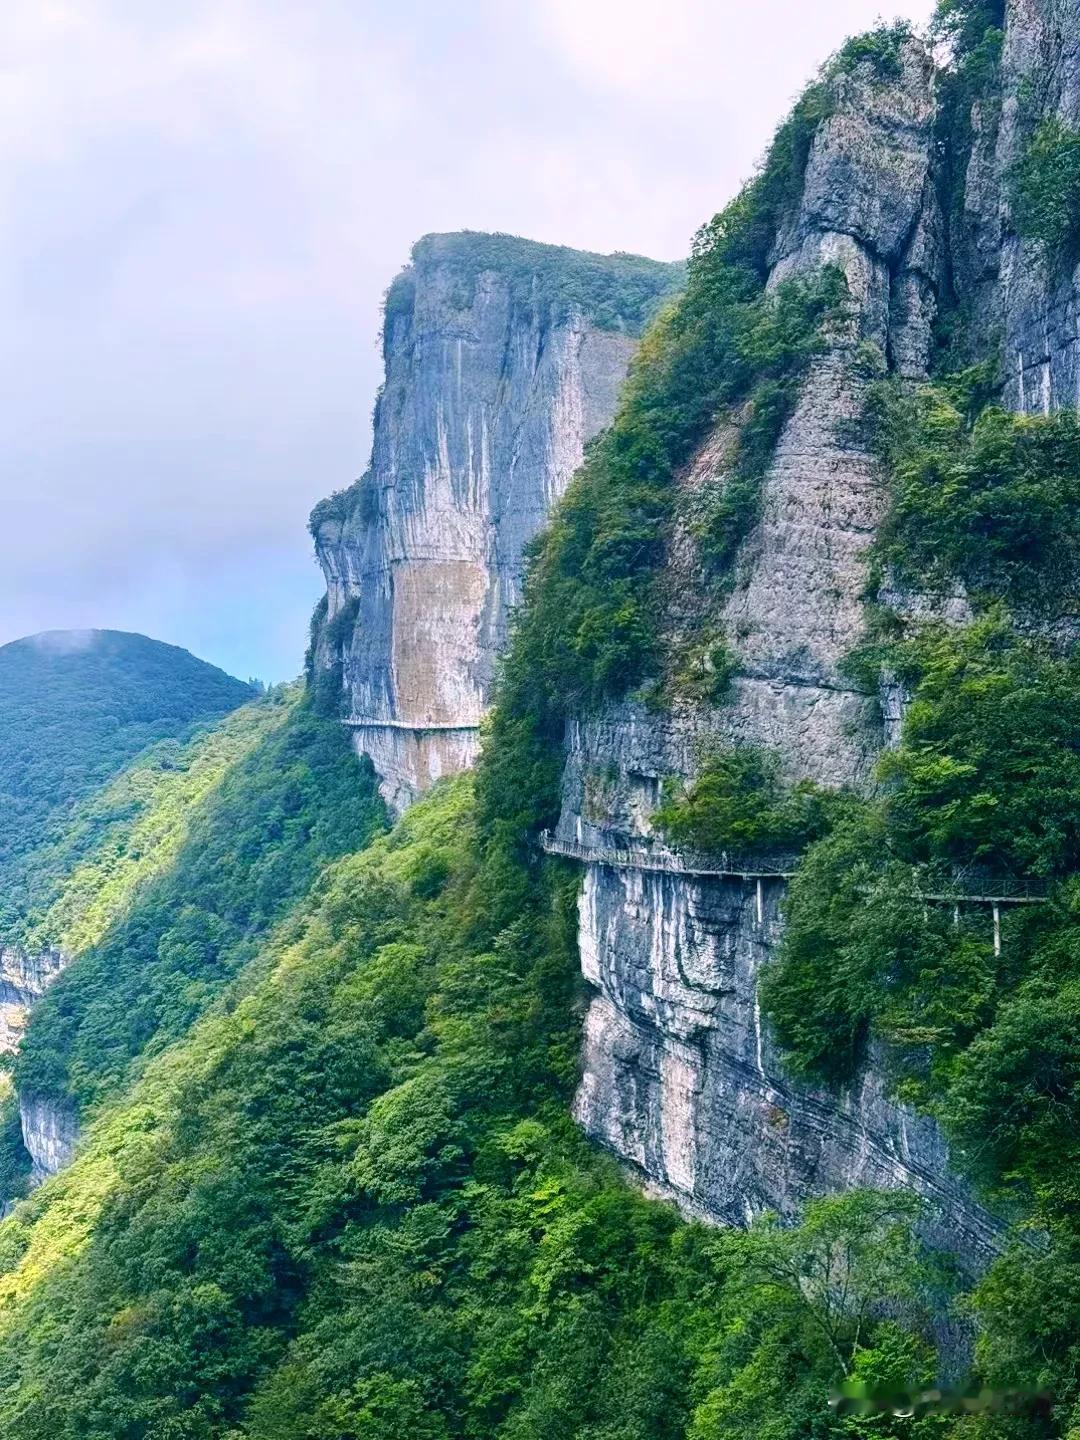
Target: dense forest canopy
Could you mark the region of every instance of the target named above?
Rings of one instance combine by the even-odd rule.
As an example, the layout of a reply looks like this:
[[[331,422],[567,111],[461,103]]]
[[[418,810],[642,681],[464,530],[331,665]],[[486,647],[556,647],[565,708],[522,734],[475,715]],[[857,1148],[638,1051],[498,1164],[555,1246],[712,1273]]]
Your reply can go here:
[[[73,806],[92,793],[144,749],[161,739],[185,737],[198,722],[218,718],[250,698],[252,688],[181,649],[134,634],[111,631],[50,632],[0,646],[0,806],[4,819],[0,832],[0,906],[10,906],[19,879],[25,872],[25,857],[37,846],[56,837],[67,826]]]
[[[810,1201],[789,1227],[767,1216],[739,1231],[691,1223],[641,1190],[571,1122],[585,1000],[576,943],[577,870],[541,852],[539,830],[554,816],[565,718],[634,692],[657,710],[685,697],[657,615],[680,469],[719,419],[739,430],[731,476],[695,535],[716,596],[727,594],[735,556],[756,521],[767,464],[799,389],[850,299],[838,271],[766,288],[768,256],[838,82],[861,65],[888,82],[909,31],[889,25],[844,47],[785,122],[756,180],[698,236],[683,292],[650,323],[614,426],[597,441],[537,546],[477,774],[440,783],[392,828],[324,693],[283,690],[242,706],[245,688],[191,671],[188,697],[147,662],[122,702],[93,702],[81,739],[63,729],[65,708],[93,673],[20,651],[8,705],[24,734],[5,771],[21,777],[19,858],[33,844],[41,875],[16,907],[20,939],[68,946],[73,961],[34,1012],[13,1072],[19,1092],[80,1116],[83,1134],[73,1163],[24,1198],[0,1225],[0,1431],[12,1440],[967,1440],[1050,1440],[1080,1427],[1080,1126],[1080,670],[1068,636],[1080,473],[1075,415],[1016,416],[1001,409],[998,358],[951,295],[940,319],[933,384],[899,384],[877,362],[860,426],[879,463],[888,511],[875,543],[867,630],[844,664],[870,697],[885,675],[907,698],[901,735],[862,794],[788,782],[767,746],[714,745],[690,784],[669,784],[656,819],[669,841],[697,849],[798,850],[784,943],[766,978],[763,1003],[793,1072],[840,1102],[873,1048],[895,1095],[938,1118],[958,1165],[1013,1231],[1002,1254],[977,1281],[926,1245],[921,1203],[903,1192],[856,1192]],[[992,99],[1001,55],[1001,6],[991,0],[944,0],[937,23],[953,54],[941,81],[950,155],[941,199],[955,209],[973,98]],[[1037,128],[1014,181],[1057,264],[1074,220],[1070,186],[1055,205],[1032,176],[1044,151],[1068,168],[1071,140]],[[998,948],[982,916],[929,903],[960,872],[1037,888],[1042,904],[1008,913]],[[980,1397],[916,1412],[899,1397],[972,1368]],[[722,707],[736,639],[715,628],[699,702]],[[9,1103],[0,1155],[5,1200],[27,1190],[17,1119]],[[551,262],[559,296],[575,303],[591,272]],[[930,602],[911,619],[894,598],[917,583]],[[933,609],[960,587],[966,609],[958,625]],[[638,262],[628,257],[621,279],[633,301]],[[829,1403],[838,1387],[875,1407]]]

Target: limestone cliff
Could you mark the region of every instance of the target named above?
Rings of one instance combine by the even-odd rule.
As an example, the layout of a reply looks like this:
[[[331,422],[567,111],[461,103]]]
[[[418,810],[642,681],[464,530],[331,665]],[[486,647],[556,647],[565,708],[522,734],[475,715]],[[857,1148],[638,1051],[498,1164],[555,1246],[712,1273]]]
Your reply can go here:
[[[74,1111],[47,1098],[21,1096],[19,1104],[20,1122],[24,1146],[32,1161],[31,1180],[36,1184],[55,1174],[71,1161],[78,1137],[78,1117]]]
[[[16,1051],[25,1030],[30,1010],[65,967],[68,958],[55,948],[32,954],[17,946],[0,946],[0,1051],[10,1055]],[[19,1096],[19,1111],[23,1142],[33,1163],[32,1179],[37,1182],[56,1172],[70,1160],[77,1135],[77,1121],[74,1115],[52,1101],[39,1097]]]
[[[376,408],[371,466],[357,486],[316,507],[311,524],[327,585],[326,617],[314,646],[314,663],[324,677],[340,666],[344,714],[358,750],[371,756],[390,804],[399,809],[434,779],[472,763],[510,608],[519,600],[524,550],[579,465],[586,441],[609,422],[643,321],[679,279],[680,268],[624,255],[595,256],[507,237],[463,234],[426,237],[415,247],[411,263],[387,293],[384,333],[385,383]]]
[[[569,719],[560,818],[548,847],[585,863],[579,934],[583,971],[592,991],[575,1112],[588,1132],[691,1212],[738,1224],[768,1209],[790,1216],[809,1195],[861,1185],[910,1187],[931,1201],[939,1232],[975,1265],[996,1247],[1001,1228],[954,1172],[936,1124],[891,1099],[881,1052],[848,1094],[819,1092],[786,1076],[759,1011],[758,977],[783,932],[783,876],[720,874],[668,848],[652,823],[666,779],[693,779],[706,741],[749,742],[775,752],[788,779],[866,788],[882,748],[897,738],[905,696],[894,684],[870,695],[847,676],[843,662],[865,631],[870,547],[886,507],[885,485],[863,425],[871,382],[889,374],[905,385],[927,377],[946,312],[953,332],[962,316],[980,359],[1001,348],[1004,403],[1020,410],[1047,410],[1080,402],[1080,273],[1020,232],[1012,214],[1016,164],[1041,121],[1080,122],[1080,4],[1075,0],[1010,0],[999,16],[987,0],[989,65],[972,94],[944,76],[927,46],[909,35],[889,55],[853,48],[824,77],[804,161],[771,232],[767,288],[835,266],[846,279],[848,302],[810,366],[763,477],[757,518],[722,585],[699,554],[698,500],[730,484],[740,415],[726,413],[681,473],[666,551],[662,647],[676,658],[715,629],[731,649],[735,672],[723,704],[682,697],[662,709],[633,696]],[[356,488],[317,510],[313,529],[328,584],[328,610],[314,649],[317,671],[339,666],[357,746],[373,756],[391,802],[400,806],[435,776],[470,762],[509,608],[518,597],[523,548],[566,483],[588,438],[609,418],[633,345],[631,324],[605,329],[581,303],[552,302],[538,274],[509,263],[512,242],[461,281],[457,239],[431,237],[387,298],[386,386],[378,404],[373,467]],[[924,610],[924,596],[893,597]]]
[[[898,730],[900,695],[862,693],[839,664],[863,632],[868,550],[884,506],[883,484],[857,425],[870,377],[867,343],[905,381],[926,376],[937,306],[946,302],[978,315],[987,349],[1002,338],[1005,404],[1028,410],[1078,404],[1077,274],[1066,274],[1011,228],[1009,176],[1023,138],[1040,115],[1080,116],[1080,5],[1016,0],[1009,5],[997,94],[974,105],[970,153],[947,153],[959,138],[942,133],[940,78],[919,42],[904,45],[899,74],[882,77],[868,61],[833,75],[828,113],[812,138],[799,199],[775,235],[769,284],[830,261],[844,270],[854,308],[812,367],[764,479],[760,519],[737,556],[733,586],[714,602],[696,573],[693,543],[676,532],[669,546],[672,598],[666,627],[669,650],[682,644],[699,614],[716,604],[737,665],[729,703],[715,707],[684,702],[661,714],[628,700],[570,723],[557,846],[588,860],[579,914],[582,964],[594,994],[586,1026],[577,1113],[586,1130],[691,1211],[738,1223],[766,1209],[790,1215],[808,1195],[858,1185],[908,1186],[931,1200],[943,1235],[975,1264],[993,1248],[999,1228],[954,1173],[935,1123],[890,1100],[880,1062],[845,1096],[819,1093],[786,1077],[760,1017],[756,980],[783,930],[783,880],[704,876],[665,846],[651,824],[666,776],[693,777],[705,738],[761,744],[778,753],[789,778],[866,786],[874,758]],[[679,482],[684,493],[723,482],[731,422],[724,421]],[[961,173],[962,199],[949,216],[942,152]],[[1021,127],[1017,112],[1024,96],[1030,112]]]
[[[67,958],[55,949],[32,955],[19,946],[0,945],[0,1053],[10,1054],[16,1051],[25,1028],[29,1010],[64,967]]]
[[[963,176],[963,207],[952,238],[959,290],[981,304],[981,321],[1001,335],[1006,403],[1013,409],[1036,413],[1080,405],[1080,264],[1047,253],[1037,240],[1017,234],[1009,178],[1039,124],[1053,119],[1074,128],[1080,125],[1080,6],[1076,0],[1007,0],[999,82],[990,95],[976,103],[972,115],[973,146]]]

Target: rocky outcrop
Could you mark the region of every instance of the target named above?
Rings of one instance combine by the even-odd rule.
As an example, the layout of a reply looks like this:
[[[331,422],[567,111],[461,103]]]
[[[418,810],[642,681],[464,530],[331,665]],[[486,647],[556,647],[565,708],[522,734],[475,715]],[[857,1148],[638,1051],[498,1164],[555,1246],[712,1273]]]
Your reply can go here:
[[[679,476],[661,625],[670,654],[722,634],[736,670],[722,706],[682,697],[663,710],[632,698],[568,723],[560,821],[550,846],[585,861],[579,935],[583,971],[592,988],[575,1111],[587,1131],[693,1214],[740,1224],[768,1209],[789,1217],[808,1196],[856,1186],[905,1186],[927,1198],[937,1234],[976,1268],[996,1247],[1002,1230],[955,1174],[935,1123],[897,1103],[888,1092],[886,1055],[877,1052],[856,1086],[837,1096],[785,1076],[759,1010],[757,979],[782,934],[784,878],[771,872],[709,873],[663,844],[652,823],[667,778],[692,779],[709,744],[747,742],[772,750],[789,779],[865,787],[882,747],[898,738],[907,695],[895,676],[870,696],[847,678],[843,661],[864,632],[869,549],[884,512],[884,483],[861,428],[871,381],[887,373],[911,383],[926,377],[940,303],[960,303],[984,350],[1003,339],[1006,403],[1029,412],[1080,403],[1080,317],[1076,277],[1017,234],[1010,213],[1010,171],[1040,118],[1080,125],[1080,6],[1076,0],[1009,0],[999,79],[976,99],[954,153],[942,146],[940,78],[925,47],[911,38],[886,60],[853,50],[833,70],[796,196],[775,230],[768,286],[833,265],[845,274],[850,304],[810,368],[763,480],[757,521],[720,589],[695,552],[694,504],[724,490],[739,416],[727,415]],[[379,402],[372,470],[350,493],[316,512],[314,532],[328,584],[328,615],[316,652],[324,669],[339,663],[357,746],[373,756],[391,801],[401,806],[430,778],[470,762],[509,608],[518,596],[522,549],[565,484],[589,435],[608,417],[631,350],[632,326],[605,328],[577,296],[554,300],[531,250],[527,284],[507,253],[462,275],[448,260],[448,237],[429,238],[387,301],[386,388]],[[962,620],[968,601],[959,591],[934,613]],[[900,596],[900,612],[925,613],[926,597]]]
[[[934,117],[932,66],[923,48],[914,42],[903,48],[902,78],[885,82],[868,63],[838,77],[830,116],[817,130],[809,153],[801,202],[776,241],[770,285],[830,262],[845,272],[851,303],[851,318],[811,369],[794,414],[782,434],[763,486],[761,520],[739,556],[735,587],[723,610],[722,627],[738,655],[739,672],[730,724],[742,738],[770,744],[784,755],[791,773],[843,783],[858,779],[866,758],[862,700],[838,668],[863,631],[866,555],[884,506],[884,492],[873,457],[857,433],[871,377],[865,358],[867,344],[909,379],[925,376],[941,266],[941,219],[931,178]]]
[[[524,550],[581,462],[586,441],[609,422],[644,318],[679,278],[679,268],[626,256],[591,256],[500,236],[449,235],[423,239],[388,295],[384,331],[385,384],[376,409],[372,466],[355,488],[317,508],[311,523],[327,584],[327,619],[316,644],[316,665],[341,668],[345,716],[358,750],[371,756],[389,803],[398,810],[434,779],[471,764],[510,610],[519,599]]]
[[[58,975],[66,963],[66,958],[60,951],[50,950],[35,954],[29,954],[18,946],[0,945],[0,1053],[12,1053],[17,1049],[26,1026],[28,1011]]]
[[[997,191],[1002,237],[1000,288],[1007,404],[1014,409],[1037,413],[1080,404],[1080,266],[1067,259],[1046,254],[1037,240],[1020,238],[1011,227],[1008,175],[1038,124],[1053,117],[1074,128],[1080,127],[1080,4],[1075,0],[1009,0],[1002,60],[1001,109],[994,168],[1001,179]]]
[[[30,1010],[68,963],[68,957],[54,949],[30,954],[18,945],[0,945],[0,1052],[11,1054],[17,1050],[25,1030]],[[36,1185],[70,1161],[77,1135],[77,1116],[48,1100],[19,1096],[19,1106],[23,1143],[33,1162],[31,1178]]]
[[[957,291],[984,338],[1001,340],[1006,405],[1015,410],[1038,413],[1080,404],[1080,268],[1072,258],[1048,254],[1038,240],[1018,235],[1012,214],[1011,173],[1037,128],[1050,118],[1080,128],[1080,7],[1075,0],[1007,0],[999,80],[977,99],[970,114],[971,141],[960,182],[961,201],[950,238],[951,260]]]
[[[31,1179],[34,1184],[40,1183],[67,1165],[73,1156],[78,1136],[78,1119],[75,1112],[52,1099],[20,1095],[19,1109],[23,1143],[33,1163]]]
[[[654,1185],[692,1213],[741,1225],[768,1211],[793,1219],[808,1196],[855,1187],[907,1188],[927,1199],[936,1238],[973,1263],[992,1251],[1003,1230],[951,1170],[946,1146],[934,1122],[891,1101],[880,1066],[869,1067],[856,1087],[840,1096],[793,1082],[779,1062],[757,1002],[757,977],[780,935],[783,882],[773,877],[710,879],[594,863],[587,872],[580,902],[580,945],[584,975],[597,992],[586,1021],[583,1077],[576,1099],[576,1114],[589,1133],[641,1170]]]
[[[927,53],[914,41],[902,50],[901,76],[887,81],[865,62],[836,78],[831,112],[812,139],[801,198],[775,241],[771,284],[831,262],[846,275],[852,308],[812,368],[764,478],[759,522],[737,556],[733,588],[720,602],[721,628],[738,662],[728,703],[715,707],[683,702],[663,714],[628,701],[569,726],[558,841],[589,856],[580,904],[582,969],[594,992],[586,1025],[576,1113],[586,1130],[692,1213],[740,1224],[767,1210],[790,1217],[808,1196],[859,1186],[903,1186],[927,1197],[936,1231],[975,1266],[992,1250],[1000,1230],[951,1170],[946,1144],[933,1122],[892,1101],[881,1065],[869,1067],[855,1090],[837,1097],[786,1077],[759,1011],[756,982],[781,933],[784,880],[772,875],[722,876],[686,873],[653,831],[652,818],[667,776],[692,777],[709,741],[758,743],[778,754],[790,779],[863,785],[884,740],[880,699],[859,692],[840,665],[863,633],[868,550],[884,506],[883,484],[858,427],[872,373],[867,351],[907,380],[925,376],[943,265],[943,227],[934,180],[934,75]],[[713,439],[680,484],[722,484],[728,446]]]

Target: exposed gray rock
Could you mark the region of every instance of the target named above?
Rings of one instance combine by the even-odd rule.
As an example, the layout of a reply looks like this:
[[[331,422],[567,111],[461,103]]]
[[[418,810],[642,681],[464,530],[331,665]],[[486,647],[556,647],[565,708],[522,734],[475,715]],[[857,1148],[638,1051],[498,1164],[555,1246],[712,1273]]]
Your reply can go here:
[[[764,480],[760,522],[739,556],[735,588],[724,609],[722,628],[738,656],[740,675],[728,723],[737,736],[778,747],[789,773],[845,784],[862,778],[869,749],[858,722],[866,717],[862,698],[838,667],[863,632],[868,549],[885,507],[884,488],[873,457],[858,435],[870,377],[862,347],[868,341],[908,378],[925,377],[942,260],[941,221],[931,174],[934,115],[932,68],[923,47],[914,41],[904,47],[902,77],[887,84],[865,63],[836,82],[835,112],[818,130],[810,150],[802,199],[777,243],[770,285],[830,263],[846,275],[850,299],[850,323],[839,328],[827,353],[814,364]]]
[[[928,1201],[934,1235],[976,1267],[999,1243],[1002,1227],[980,1207],[951,1169],[946,1146],[935,1124],[889,1099],[880,1067],[869,1067],[856,1087],[840,1096],[792,1082],[779,1063],[757,1002],[757,976],[779,937],[783,881],[764,879],[759,897],[755,881],[701,879],[593,864],[587,869],[580,905],[580,946],[584,974],[597,991],[586,1020],[582,1078],[574,1110],[588,1132],[640,1170],[692,1213],[741,1225],[768,1210],[793,1219],[806,1197],[861,1186],[910,1189]]]
[[[78,1136],[78,1119],[74,1111],[51,1099],[20,1095],[19,1106],[23,1143],[33,1162],[31,1180],[36,1184],[56,1173],[71,1161]]]
[[[371,470],[334,514],[315,512],[316,545],[328,586],[328,627],[351,602],[356,612],[342,640],[344,690],[355,746],[372,757],[388,802],[398,810],[433,780],[471,764],[510,610],[520,598],[523,551],[580,464],[586,441],[610,421],[635,343],[636,324],[620,319],[617,295],[598,319],[597,283],[631,265],[641,294],[660,296],[677,280],[677,268],[623,257],[589,257],[501,237],[493,251],[492,237],[432,236],[415,248],[413,265],[391,287],[384,336],[386,382],[377,407]],[[592,269],[587,280],[567,292],[559,277],[584,262]],[[324,641],[319,663],[333,663]]]
[[[785,1077],[759,1010],[756,979],[781,935],[784,881],[725,879],[642,867],[678,864],[651,824],[666,776],[693,777],[711,741],[760,743],[778,754],[788,778],[864,786],[889,729],[897,730],[905,696],[896,684],[867,697],[844,675],[842,660],[864,633],[867,553],[886,504],[882,477],[859,432],[869,375],[865,342],[903,378],[925,377],[943,263],[942,228],[931,172],[934,114],[932,73],[924,51],[908,45],[900,83],[885,84],[865,65],[840,80],[835,115],[820,128],[810,150],[803,196],[775,246],[771,285],[829,262],[847,277],[852,309],[809,374],[764,480],[760,521],[737,557],[734,588],[723,605],[720,628],[737,656],[738,672],[722,707],[681,703],[668,713],[627,702],[569,724],[558,839],[591,851],[581,898],[579,939],[584,973],[595,990],[587,1021],[576,1113],[585,1129],[691,1212],[740,1224],[769,1209],[790,1218],[808,1196],[865,1185],[913,1189],[930,1201],[934,1229],[976,1267],[999,1241],[999,1227],[955,1176],[938,1127],[890,1099],[881,1056],[852,1091],[839,1097]],[[728,446],[722,427],[682,483],[722,483]],[[612,864],[612,853],[628,851],[630,860]]]
[[[55,949],[29,955],[19,946],[0,945],[0,1052],[11,1054],[17,1050],[25,1030],[30,1010],[59,975],[68,962],[68,957]],[[33,1162],[31,1181],[37,1184],[67,1164],[72,1155],[78,1131],[77,1115],[50,1100],[29,1098],[19,1094],[19,1108],[23,1142]]]
[[[692,1213],[739,1224],[768,1209],[790,1217],[808,1196],[858,1185],[909,1187],[929,1200],[939,1236],[976,1268],[999,1243],[1000,1227],[957,1177],[938,1128],[890,1098],[881,1052],[849,1093],[831,1095],[785,1076],[759,1011],[756,979],[781,935],[783,882],[677,873],[680,860],[653,830],[665,778],[693,778],[710,743],[751,742],[775,751],[788,778],[866,787],[882,745],[896,741],[908,696],[894,676],[867,696],[846,675],[842,661],[863,633],[869,547],[884,512],[884,484],[859,428],[871,375],[886,370],[908,382],[926,377],[939,301],[948,277],[984,338],[1004,336],[1008,404],[1036,411],[1080,401],[1080,319],[1076,276],[1058,274],[1010,225],[1008,172],[1040,115],[1080,124],[1080,0],[1009,0],[1002,95],[980,99],[971,116],[972,142],[948,234],[939,206],[936,82],[929,56],[917,41],[904,45],[898,78],[863,63],[833,78],[832,106],[811,144],[801,194],[775,236],[769,285],[834,264],[846,275],[851,308],[810,370],[763,482],[759,522],[737,556],[733,586],[707,616],[704,587],[695,584],[694,525],[680,521],[672,538],[664,625],[674,646],[713,623],[733,648],[738,672],[722,707],[684,699],[662,712],[631,699],[568,723],[558,842],[589,854],[580,906],[581,965],[592,988],[575,1113],[589,1132]],[[580,309],[525,306],[505,274],[487,270],[462,300],[435,243],[409,273],[386,322],[386,375],[370,475],[316,530],[332,617],[347,616],[343,671],[358,747],[372,755],[393,803],[403,805],[432,777],[470,762],[509,606],[518,598],[522,548],[567,482],[587,439],[608,417],[633,344],[624,333],[602,332]],[[723,489],[737,417],[726,416],[676,483],[683,498]],[[967,597],[889,596],[902,615],[966,619]]]
[[[18,946],[0,945],[0,1053],[12,1053],[17,1049],[26,1026],[28,1011],[41,996],[67,963],[67,957],[54,949],[30,955]]]
[[[1076,0],[1009,0],[1002,65],[1001,117],[994,163],[998,175],[1002,234],[1000,288],[1004,333],[1005,402],[1013,409],[1035,413],[1080,405],[1080,265],[1072,266],[1045,254],[1037,240],[1021,239],[1010,226],[1008,174],[1039,122],[1055,116],[1068,125],[1080,128],[1080,3]]]
[[[781,232],[773,254],[776,261],[803,249],[808,238],[831,233],[845,233],[886,263],[896,260],[908,246],[924,200],[934,123],[933,65],[925,46],[914,40],[901,47],[901,75],[884,81],[869,62],[862,63],[831,81],[831,114],[816,130],[806,167],[801,198]]]

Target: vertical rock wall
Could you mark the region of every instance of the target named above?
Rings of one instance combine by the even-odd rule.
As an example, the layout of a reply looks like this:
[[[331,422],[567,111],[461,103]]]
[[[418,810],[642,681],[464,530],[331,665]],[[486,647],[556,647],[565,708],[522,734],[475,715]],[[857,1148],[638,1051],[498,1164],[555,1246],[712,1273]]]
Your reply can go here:
[[[703,738],[763,744],[778,754],[789,777],[834,784],[864,784],[884,738],[877,698],[858,692],[840,666],[863,632],[868,549],[884,510],[884,486],[858,429],[875,356],[894,373],[914,381],[926,375],[946,244],[933,171],[936,113],[934,68],[920,44],[904,47],[901,77],[885,79],[867,62],[834,79],[831,111],[811,144],[801,196],[773,247],[771,284],[831,262],[846,275],[852,309],[810,371],[764,480],[760,521],[737,557],[734,587],[723,603],[721,628],[738,658],[730,703],[717,708],[683,703],[664,716],[627,702],[570,725],[558,837],[590,853],[579,910],[582,968],[594,991],[586,1028],[576,1113],[587,1131],[691,1212],[740,1224],[767,1209],[791,1216],[808,1196],[855,1186],[904,1186],[931,1200],[937,1231],[974,1264],[993,1249],[999,1228],[950,1169],[946,1145],[934,1124],[891,1101],[880,1063],[843,1097],[815,1090],[785,1077],[759,1012],[756,978],[780,936],[783,880],[677,874],[679,861],[651,830],[665,776],[693,776]],[[709,441],[683,483],[722,483],[726,445]]]
[[[19,1108],[23,1143],[32,1161],[31,1179],[36,1184],[56,1173],[71,1161],[78,1137],[78,1119],[76,1114],[51,1100],[32,1096],[20,1096]]]
[[[67,963],[67,957],[58,951],[50,950],[30,955],[20,947],[0,945],[0,1052],[9,1054],[16,1051],[25,1029],[29,1010]]]
[[[316,663],[341,665],[345,711],[358,750],[371,755],[389,803],[398,810],[433,780],[471,764],[510,610],[519,599],[524,550],[581,462],[586,441],[611,420],[643,316],[678,279],[678,268],[627,257],[585,256],[502,236],[431,236],[417,245],[412,263],[388,294],[384,336],[386,382],[377,406],[371,468],[352,491],[318,508],[312,519],[318,555],[327,579],[328,609]]]
[[[586,1021],[584,1071],[574,1110],[588,1132],[634,1165],[690,1212],[741,1225],[769,1210],[793,1219],[807,1196],[861,1186],[910,1189],[930,1202],[936,1239],[973,1261],[992,1250],[1002,1230],[950,1171],[946,1146],[933,1122],[890,1101],[880,1069],[871,1067],[853,1090],[841,1097],[792,1082],[779,1063],[757,1005],[757,976],[779,936],[783,882],[764,879],[759,897],[755,881],[717,880],[594,864],[587,870],[580,903],[580,944],[584,975],[597,992]]]
[[[0,946],[0,1052],[10,1054],[16,1051],[26,1027],[29,1011],[66,965],[68,957],[52,949],[33,955],[16,946]],[[19,1095],[19,1108],[23,1142],[33,1162],[32,1178],[36,1183],[53,1174],[70,1160],[77,1136],[76,1116],[49,1100]]]
[[[789,1215],[810,1195],[857,1185],[908,1186],[931,1200],[941,1236],[976,1265],[995,1247],[1000,1229],[951,1171],[946,1145],[934,1125],[890,1099],[880,1054],[854,1089],[838,1098],[785,1077],[759,1014],[756,977],[781,935],[783,881],[695,874],[652,831],[665,777],[693,777],[703,740],[755,742],[777,753],[789,778],[863,786],[882,745],[897,736],[904,694],[864,695],[846,677],[842,662],[862,634],[869,547],[884,511],[884,487],[859,428],[871,377],[883,369],[909,382],[926,377],[940,302],[961,305],[985,349],[1002,344],[1006,404],[1031,412],[1080,403],[1079,274],[1018,235],[1010,213],[1012,169],[1038,124],[1049,116],[1080,126],[1080,0],[1008,0],[999,80],[972,107],[967,139],[942,133],[940,77],[922,44],[906,43],[894,73],[863,59],[833,73],[828,113],[813,137],[800,191],[772,246],[770,286],[830,263],[845,272],[852,306],[810,371],[763,482],[760,521],[743,546],[715,616],[738,661],[729,704],[681,703],[662,714],[631,699],[570,723],[557,843],[587,858],[579,915],[582,968],[592,988],[576,1112],[585,1129],[693,1213],[739,1223],[767,1209]],[[340,662],[356,745],[373,756],[392,804],[403,805],[431,778],[470,762],[509,608],[517,598],[523,547],[566,484],[587,438],[609,418],[633,345],[627,326],[600,327],[581,304],[552,303],[535,272],[524,295],[507,262],[477,268],[469,285],[446,260],[448,237],[432,237],[391,292],[385,336],[387,383],[378,407],[372,470],[350,494],[316,513],[316,542],[328,583],[328,620],[319,642],[319,664]],[[671,541],[669,638],[675,650],[707,609],[688,533]],[[722,489],[732,445],[726,418],[677,484]]]
[[[1076,0],[1008,0],[1002,66],[1001,106],[994,169],[1000,183],[986,187],[986,203],[996,204],[1001,243],[999,277],[1007,404],[1013,409],[1037,413],[1080,405],[1080,266],[1073,257],[1048,257],[1037,240],[1020,238],[1011,227],[1008,175],[1039,123],[1054,117],[1072,128],[1080,128],[1080,3]]]

